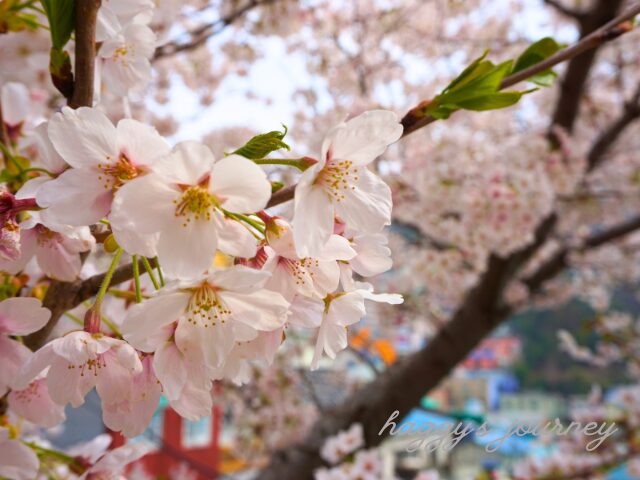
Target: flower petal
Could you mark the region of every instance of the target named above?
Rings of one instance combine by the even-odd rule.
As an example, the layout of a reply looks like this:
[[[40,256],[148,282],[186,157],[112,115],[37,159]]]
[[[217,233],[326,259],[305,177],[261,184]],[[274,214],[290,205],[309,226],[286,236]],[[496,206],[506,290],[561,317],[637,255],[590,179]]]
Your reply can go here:
[[[234,321],[239,321],[257,330],[264,331],[269,331],[274,330],[283,326],[286,320],[289,304],[281,295],[275,292],[263,289],[246,294],[228,291],[223,291],[219,295],[223,302],[232,311],[231,315]]]
[[[311,185],[308,179],[303,183],[302,178],[295,190],[295,206],[293,222],[294,235],[297,253],[301,258],[310,257],[317,258],[322,252],[325,245],[333,234],[334,214],[334,208],[331,200],[327,193],[320,187]]]
[[[18,384],[19,376],[21,369],[28,361],[32,355],[31,351],[25,346],[16,341],[11,339],[4,335],[0,335],[0,360],[2,364],[2,368],[0,368],[0,396],[4,396],[7,392],[9,388],[14,388]]]
[[[117,230],[125,230],[136,233],[145,233],[150,234],[162,230],[175,216],[175,201],[180,198],[180,193],[165,182],[162,177],[154,174],[148,174],[128,182],[120,188],[114,196],[110,220]]]
[[[353,190],[345,190],[346,199],[335,204],[336,212],[347,225],[359,232],[370,233],[378,233],[385,225],[389,225],[391,220],[392,200],[390,187],[382,179],[364,167],[360,173],[360,179]]]
[[[16,440],[8,440],[0,442],[0,477],[15,480],[32,480],[37,478],[40,463],[37,456],[33,450],[25,445]]]
[[[266,205],[271,195],[271,185],[267,178],[266,173],[255,163],[243,157],[236,155],[230,155],[214,164],[210,186],[211,192],[223,199],[223,207],[231,212],[242,213],[252,213],[262,210]]]
[[[183,223],[181,219],[175,218],[171,227],[164,229],[161,233],[157,247],[159,260],[163,270],[168,276],[180,278],[194,278],[211,268],[217,247],[217,235],[216,224],[212,221],[202,220]]]
[[[382,154],[388,146],[396,141],[402,136],[403,128],[394,112],[382,110],[371,110],[362,114],[333,129],[327,136],[324,142],[324,150],[328,149],[327,145],[330,145],[332,159],[349,160],[356,165],[366,165]]]
[[[14,335],[27,335],[41,329],[47,322],[51,316],[51,311],[46,308],[42,307],[40,300],[30,297],[13,297],[0,302],[0,332],[7,333]]]
[[[137,349],[146,352],[151,352],[158,348],[159,341],[166,341],[167,336],[172,334],[162,328],[178,320],[186,309],[191,295],[181,292],[173,292],[171,293],[162,293],[143,302],[130,307],[121,327],[124,338]]]
[[[34,381],[26,389],[20,390],[14,390],[10,393],[8,398],[10,409],[16,414],[37,425],[47,428],[51,428],[61,423],[65,418],[65,413],[63,407],[54,403],[49,394],[45,377]]]
[[[64,106],[61,113],[56,113],[49,122],[48,132],[50,139],[56,150],[68,164],[76,168],[87,167],[96,167],[100,164],[109,163],[115,160],[118,154],[116,140],[116,129],[109,119],[97,109],[84,107],[73,110]]]
[[[111,189],[105,189],[103,182],[98,178],[99,174],[97,170],[86,168],[74,169],[67,170],[57,178],[41,186],[36,195],[36,202],[42,207],[46,207],[49,218],[60,224],[66,224],[76,226],[91,225],[104,218],[109,212],[113,195]]]
[[[143,165],[153,167],[155,160],[170,153],[170,146],[166,140],[159,134],[155,128],[132,119],[121,119],[117,125],[117,138],[118,150],[126,156],[128,160],[137,166]]]
[[[209,278],[211,283],[225,290],[246,293],[251,293],[258,289],[262,288],[271,275],[267,272],[240,265],[237,265],[226,269],[214,271]]]
[[[165,343],[155,352],[153,363],[155,372],[158,379],[162,385],[164,394],[168,400],[176,400],[180,398],[184,386],[187,381],[188,375],[184,357],[174,342],[170,341]]]
[[[186,141],[178,144],[174,147],[170,154],[154,162],[153,171],[159,175],[167,182],[178,184],[195,185],[206,175],[211,174],[215,159],[214,155],[207,146],[193,141]]]

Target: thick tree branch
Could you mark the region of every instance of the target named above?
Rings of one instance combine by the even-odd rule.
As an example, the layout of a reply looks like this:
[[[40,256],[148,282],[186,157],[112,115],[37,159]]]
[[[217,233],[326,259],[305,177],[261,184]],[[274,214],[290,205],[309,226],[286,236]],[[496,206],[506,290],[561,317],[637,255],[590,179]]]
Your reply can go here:
[[[561,0],[544,0],[546,4],[552,7],[557,11],[563,15],[573,18],[579,21],[584,21],[587,15],[587,12],[569,7],[563,4]]]
[[[553,124],[560,126],[569,132],[573,131],[574,124],[578,116],[578,112],[588,76],[600,46],[610,40],[610,36],[617,37],[616,30],[617,26],[620,22],[616,20],[610,22],[615,17],[625,0],[598,0],[593,9],[580,19],[580,34],[582,39],[580,43],[593,43],[593,47],[569,64],[565,75],[561,83],[560,94],[553,116]],[[604,22],[609,22],[609,28],[605,29],[599,28]],[[629,16],[626,20],[633,18]]]
[[[588,164],[587,169],[590,171],[596,168],[602,162],[605,157],[604,153],[608,150],[609,146],[613,144],[624,130],[632,123],[640,118],[640,85],[630,101],[626,103],[622,114],[607,128],[600,134],[591,149],[587,157]]]
[[[75,108],[83,106],[91,107],[93,103],[96,47],[95,42],[95,36],[97,16],[102,0],[76,0],[75,11],[75,75],[73,96],[68,103],[70,107]],[[25,344],[34,350],[42,346],[64,312],[76,306],[87,298],[80,298],[77,292],[91,290],[97,276],[83,282],[78,281],[73,283],[57,281],[51,281],[42,304],[51,310],[52,315],[48,323],[39,331],[32,334],[25,338]]]

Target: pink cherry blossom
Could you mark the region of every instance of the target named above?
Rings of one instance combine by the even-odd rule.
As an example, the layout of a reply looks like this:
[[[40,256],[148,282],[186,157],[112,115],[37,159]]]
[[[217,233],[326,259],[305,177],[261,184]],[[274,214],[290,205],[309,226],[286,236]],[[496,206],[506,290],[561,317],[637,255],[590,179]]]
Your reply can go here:
[[[30,383],[27,387],[21,390],[12,390],[8,398],[9,406],[12,412],[37,425],[47,428],[53,427],[65,420],[64,407],[53,402],[49,394],[46,379],[44,378],[39,378]]]
[[[45,325],[51,316],[51,312],[47,309],[42,307],[40,301],[34,298],[15,297],[0,302],[0,358],[2,365],[0,372],[0,396],[4,395],[9,389],[15,387],[21,367],[32,355],[31,351],[21,343],[10,338],[9,335],[24,336],[39,330]]]
[[[46,375],[49,393],[54,402],[60,405],[70,404],[75,407],[82,405],[85,397],[94,386],[105,404],[116,402],[126,397],[130,390],[131,384],[136,375],[142,371],[142,365],[137,353],[127,342],[100,334],[81,331],[75,331],[53,340],[42,347],[26,362],[21,372],[17,388],[24,388],[43,371],[48,368]]]
[[[0,476],[12,480],[32,480],[37,477],[40,463],[34,451],[17,440],[11,438],[7,429],[0,427]]]

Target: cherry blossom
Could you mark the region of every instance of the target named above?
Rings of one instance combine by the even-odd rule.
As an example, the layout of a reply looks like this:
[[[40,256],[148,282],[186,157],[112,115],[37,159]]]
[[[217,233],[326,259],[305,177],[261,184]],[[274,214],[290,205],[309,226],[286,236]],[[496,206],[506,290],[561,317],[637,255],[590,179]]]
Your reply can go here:
[[[57,114],[49,121],[48,132],[53,146],[60,155],[72,168],[65,171],[57,178],[41,186],[36,197],[39,205],[48,209],[49,215],[59,223],[77,226],[90,225],[104,218],[109,214],[114,194],[123,184],[149,171],[155,160],[169,151],[169,146],[153,128],[133,120],[123,118],[115,127],[108,118],[98,110],[84,107],[74,110],[65,107],[62,112]],[[85,205],[79,210],[78,205]]]
[[[333,231],[334,216],[338,215],[348,226],[360,232],[377,233],[391,221],[391,193],[389,187],[366,167],[386,150],[387,146],[398,140],[402,133],[402,127],[394,113],[385,111],[370,111],[335,127],[327,134],[323,143],[320,161],[303,174],[296,188],[294,218],[293,222],[298,253],[303,257],[319,255]]]
[[[11,411],[17,415],[22,417],[30,422],[46,428],[50,428],[59,424],[65,420],[65,416],[64,407],[53,402],[49,394],[47,384],[45,378],[38,378],[32,382],[25,388],[21,390],[12,390],[9,395],[8,400]]]
[[[163,327],[176,321],[175,338],[177,349],[192,360],[212,368],[222,365],[233,347],[235,341],[255,337],[256,331],[271,331],[280,328],[285,322],[289,304],[281,295],[263,288],[270,276],[267,272],[259,271],[243,266],[235,266],[224,270],[213,271],[208,276],[196,281],[178,283],[173,287],[162,291],[156,296],[130,309],[123,325],[124,338],[143,351],[149,347],[148,337]]]
[[[366,313],[364,301],[369,300],[394,304],[402,303],[403,299],[400,295],[386,294],[373,294],[371,285],[363,284],[356,290],[329,295],[324,300],[325,306],[317,337],[313,359],[311,365],[311,369],[317,369],[323,352],[333,359],[337,353],[347,347],[347,327],[361,320]]]
[[[116,402],[126,397],[130,390],[134,377],[142,371],[142,365],[137,353],[127,342],[100,334],[81,331],[76,331],[53,340],[42,347],[25,363],[16,386],[18,388],[24,388],[43,371],[48,368],[46,374],[48,391],[54,402],[60,405],[70,404],[75,407],[82,405],[88,392],[95,386],[103,402],[107,404]]]
[[[37,477],[40,463],[34,451],[17,440],[11,438],[9,431],[7,429],[0,427],[0,476],[10,479],[21,480],[31,480]]]
[[[102,61],[102,80],[115,95],[127,95],[130,90],[143,88],[149,82],[151,74],[151,67],[150,60],[155,49],[155,36],[152,30],[145,25],[132,22],[114,37],[110,38],[103,43],[98,54]]]
[[[21,343],[9,337],[27,335],[41,329],[49,319],[52,313],[47,309],[42,307],[41,302],[34,298],[24,298],[19,297],[3,300],[0,304],[0,356],[3,366],[0,370],[0,396],[4,395],[9,389],[15,387],[20,370],[24,364],[32,355],[31,351]]]
[[[121,188],[114,202],[113,225],[124,230],[132,230],[150,234],[159,232],[158,255],[163,268],[169,275],[185,278],[199,276],[211,266],[218,244],[218,238],[225,239],[219,246],[224,247],[236,235],[236,230],[227,228],[222,209],[234,213],[252,213],[263,209],[270,196],[271,188],[264,172],[254,163],[242,157],[231,155],[216,162],[209,148],[195,142],[182,142],[175,147],[172,152],[155,163],[153,173],[141,177]]]

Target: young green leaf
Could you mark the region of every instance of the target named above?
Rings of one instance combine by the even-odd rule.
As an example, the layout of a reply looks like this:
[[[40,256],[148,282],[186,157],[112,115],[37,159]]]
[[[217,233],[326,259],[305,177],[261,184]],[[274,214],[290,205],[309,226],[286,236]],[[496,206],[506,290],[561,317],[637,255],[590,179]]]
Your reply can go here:
[[[531,45],[524,51],[516,61],[512,73],[519,72],[540,62],[553,55],[561,49],[562,45],[558,44],[552,37],[546,37]],[[532,76],[528,80],[541,86],[551,86],[557,75],[552,69],[547,69],[537,74]]]
[[[40,0],[48,19],[49,23],[53,47],[58,50],[62,50],[70,38],[74,28],[74,0]]]
[[[20,3],[20,0],[5,0],[0,2],[0,34],[10,32],[16,32],[26,30],[35,30],[38,26],[38,20],[36,14],[26,13],[23,10],[25,5]]]
[[[262,159],[274,151],[282,149],[290,150],[290,147],[283,140],[287,133],[287,127],[283,125],[284,131],[273,131],[258,135],[249,140],[245,145],[234,151],[230,154],[236,154],[252,160]]]
[[[513,105],[520,99],[522,95],[530,92],[501,92],[500,87],[504,77],[512,71],[513,61],[507,61],[497,65],[485,59],[487,51],[482,56],[476,59],[434,99],[426,105],[424,113],[439,119],[446,119],[456,110],[463,109],[479,111],[503,108]]]

